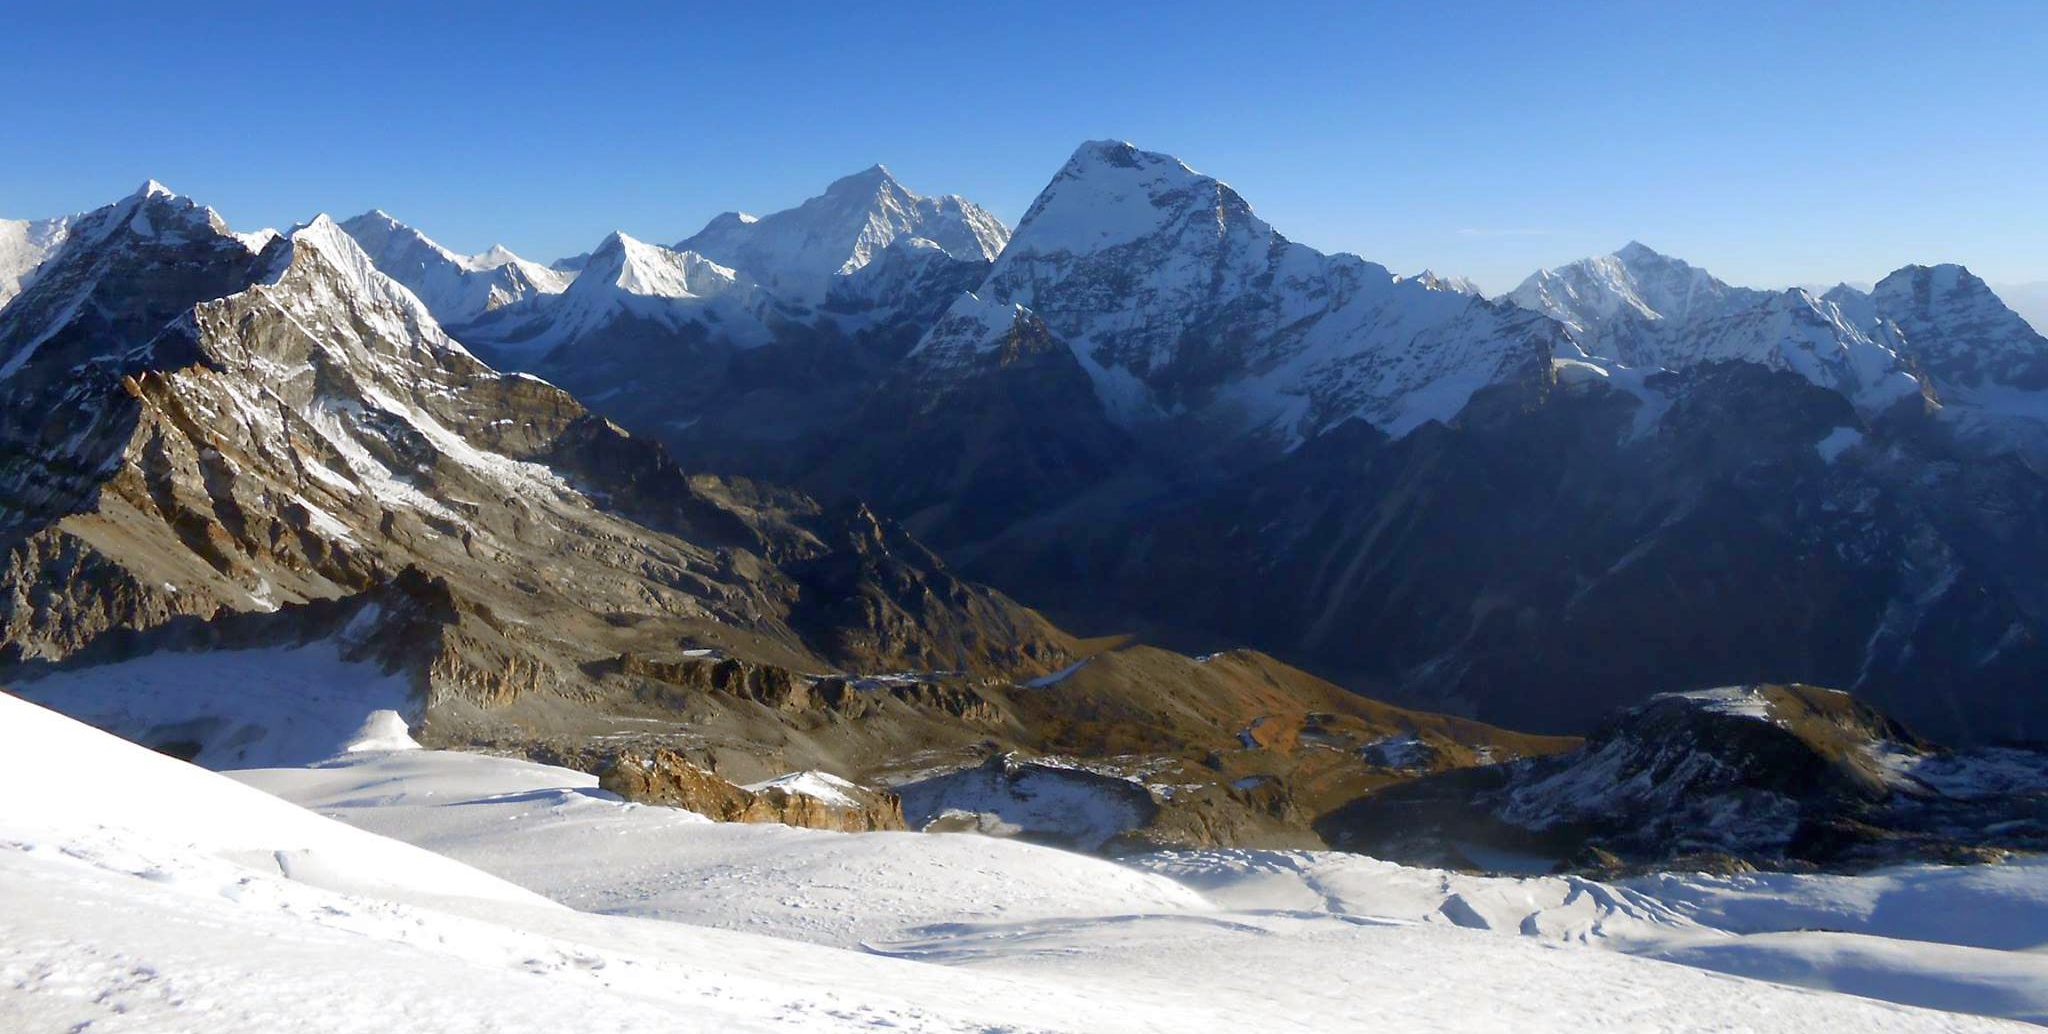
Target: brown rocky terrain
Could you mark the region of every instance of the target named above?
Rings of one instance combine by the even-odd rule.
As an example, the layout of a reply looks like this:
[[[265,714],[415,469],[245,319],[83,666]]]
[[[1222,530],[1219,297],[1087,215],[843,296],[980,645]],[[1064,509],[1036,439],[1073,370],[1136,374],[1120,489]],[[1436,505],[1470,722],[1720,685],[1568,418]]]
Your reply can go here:
[[[834,788],[840,799],[832,800],[771,785],[756,791],[741,787],[704,770],[671,751],[657,750],[650,752],[624,752],[612,758],[600,774],[600,787],[630,801],[682,808],[722,822],[774,822],[788,825],[853,832],[905,829],[900,797],[892,793],[846,785]]]
[[[1441,772],[1572,750],[1577,739],[1524,735],[1459,718],[1398,708],[1364,698],[1256,651],[1242,650],[1195,658],[1148,646],[1112,640],[1079,644],[1086,657],[1067,670],[1010,688],[1007,709],[1027,732],[1027,753],[991,756],[979,768],[907,780],[899,785],[913,826],[992,829],[1012,826],[1021,834],[1115,852],[1169,845],[1323,846],[1313,824],[1319,816],[1376,789]],[[1075,802],[1054,807],[1033,802],[1046,795]]]

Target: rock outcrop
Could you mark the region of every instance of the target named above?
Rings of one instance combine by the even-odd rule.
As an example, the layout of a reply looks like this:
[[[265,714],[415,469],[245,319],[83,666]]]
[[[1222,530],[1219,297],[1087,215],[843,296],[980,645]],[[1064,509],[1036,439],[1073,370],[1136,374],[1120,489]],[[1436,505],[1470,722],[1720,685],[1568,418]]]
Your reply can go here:
[[[600,771],[600,787],[633,802],[682,808],[721,822],[764,822],[848,832],[906,829],[901,799],[892,793],[835,780],[812,792],[773,783],[754,789],[739,786],[666,749],[643,752],[625,752],[616,756]]]
[[[657,698],[673,697],[670,688],[696,694],[719,694],[791,713],[822,711],[853,720],[874,715],[886,699],[979,724],[1000,721],[1001,709],[957,674],[904,674],[877,676],[805,675],[782,668],[699,651],[696,655],[658,657],[628,652],[616,661],[621,674],[660,686],[647,695]]]

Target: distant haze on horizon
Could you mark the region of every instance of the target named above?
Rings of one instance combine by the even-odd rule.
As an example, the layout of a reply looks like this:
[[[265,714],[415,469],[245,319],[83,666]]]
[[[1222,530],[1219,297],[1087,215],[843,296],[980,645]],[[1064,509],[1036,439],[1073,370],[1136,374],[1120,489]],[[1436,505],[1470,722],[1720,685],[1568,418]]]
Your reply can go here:
[[[1314,5],[1183,4],[1171,20],[1094,4],[1043,4],[1026,19],[949,5],[900,5],[883,14],[843,10],[606,11],[565,20],[557,7],[515,4],[366,5],[309,13],[256,5],[217,5],[203,17],[144,5],[84,3],[10,13],[15,54],[0,72],[0,90],[17,101],[0,126],[0,218],[32,218],[92,209],[155,177],[247,229],[380,208],[466,254],[500,243],[542,262],[588,250],[613,229],[672,244],[722,210],[778,211],[879,160],[918,193],[961,193],[1013,224],[1078,142],[1110,136],[1170,154],[1233,185],[1282,233],[1323,250],[1353,252],[1397,271],[1467,275],[1495,295],[1539,269],[1614,250],[1633,238],[1746,287],[1873,281],[1905,263],[1960,262],[1996,286],[2048,284],[2048,197],[2037,184],[2048,159],[2048,6],[1998,3],[1843,7],[1590,5],[1565,11],[1491,3],[1453,11]]]

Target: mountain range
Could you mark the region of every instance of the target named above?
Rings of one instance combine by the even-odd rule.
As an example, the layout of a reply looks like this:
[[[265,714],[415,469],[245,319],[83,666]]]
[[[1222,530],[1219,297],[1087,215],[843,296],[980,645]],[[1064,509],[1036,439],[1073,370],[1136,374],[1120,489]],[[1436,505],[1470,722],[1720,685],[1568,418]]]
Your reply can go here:
[[[763,217],[724,215],[671,250],[612,238],[590,258],[602,277],[498,309],[456,335],[493,361],[555,379],[630,429],[655,436],[707,468],[795,485],[892,514],[956,565],[1079,628],[1138,632],[1191,650],[1252,644],[1376,694],[1525,727],[1571,733],[1655,689],[1785,677],[1851,687],[1941,734],[1973,739],[2038,736],[2038,706],[2024,687],[2042,662],[2038,524],[2048,342],[1962,266],[1907,266],[1865,289],[1740,288],[1641,244],[1536,274],[1498,300],[1431,272],[1410,276],[1287,241],[1226,184],[1165,156],[1107,140],[1081,145],[1007,235],[968,201],[920,198],[876,166],[794,209]]]
[[[1168,156],[1104,140],[1080,146],[1012,229],[963,197],[918,195],[877,165],[782,213],[722,215],[670,247],[613,233],[573,261],[458,254],[380,211],[248,234],[158,184],[88,214],[0,227],[0,678],[32,688],[169,654],[313,646],[402,674],[418,689],[417,734],[430,743],[494,746],[597,770],[627,747],[668,750],[737,784],[811,768],[902,785],[910,813],[973,814],[1086,777],[1032,768],[1031,755],[1085,758],[1096,778],[1176,778],[1184,788],[1101,828],[1035,830],[1073,843],[1322,842],[1361,834],[1329,817],[1380,786],[1526,759],[1531,774],[1659,693],[1735,684],[1806,683],[1845,688],[1930,737],[1968,745],[2042,737],[2048,653],[2048,341],[1960,265],[1906,266],[1865,289],[1743,289],[1640,244],[1536,274],[1500,299],[1433,271],[1410,275],[1289,241],[1231,187]],[[103,715],[138,739],[203,755],[253,733],[215,711]]]

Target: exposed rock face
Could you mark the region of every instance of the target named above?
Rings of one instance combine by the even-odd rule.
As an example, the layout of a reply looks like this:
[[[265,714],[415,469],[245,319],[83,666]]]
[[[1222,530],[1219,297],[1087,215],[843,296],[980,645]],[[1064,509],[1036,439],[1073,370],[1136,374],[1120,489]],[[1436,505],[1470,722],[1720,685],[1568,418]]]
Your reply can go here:
[[[1340,846],[1410,858],[1452,858],[1460,841],[1611,869],[1714,857],[1763,866],[1860,866],[1913,858],[1950,858],[1988,850],[2029,849],[2048,840],[2040,809],[2048,797],[2048,756],[2006,749],[1958,753],[1935,747],[1847,693],[1807,686],[1765,684],[1661,695],[1609,718],[1578,752],[1421,780],[1368,796],[1325,817],[1317,827]]]
[[[757,791],[738,786],[694,764],[672,751],[659,750],[645,753],[621,753],[600,772],[600,787],[630,801],[683,808],[722,822],[773,822],[796,826],[852,832],[905,829],[901,800],[894,794],[839,782],[832,789],[840,797],[837,801],[772,785]]]
[[[691,656],[659,658],[627,653],[617,661],[623,674],[698,694],[718,693],[793,713],[820,711],[855,720],[876,714],[885,698],[973,723],[994,724],[1004,717],[996,705],[958,677],[907,675],[871,677],[847,676],[807,676],[769,665],[759,665],[728,657]]]

